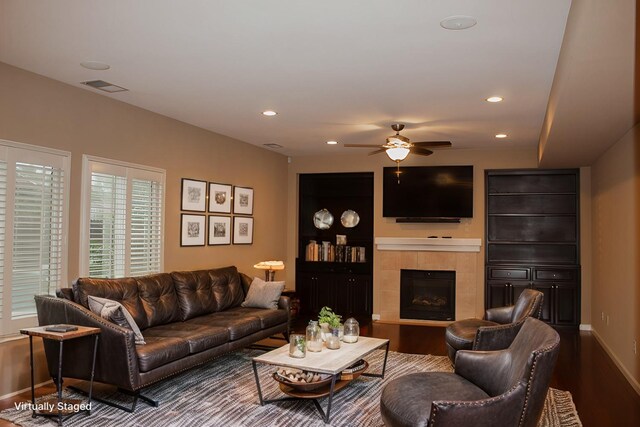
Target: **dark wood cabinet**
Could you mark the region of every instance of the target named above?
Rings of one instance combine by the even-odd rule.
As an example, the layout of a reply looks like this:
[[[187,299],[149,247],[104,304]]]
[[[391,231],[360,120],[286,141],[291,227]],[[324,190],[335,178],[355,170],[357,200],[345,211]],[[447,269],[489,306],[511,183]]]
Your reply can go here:
[[[300,174],[299,179],[298,255],[296,263],[296,293],[300,299],[301,313],[315,317],[323,306],[329,306],[344,318],[354,316],[366,318],[372,315],[373,282],[372,278],[373,260],[373,172],[360,173]],[[364,248],[364,262],[308,261],[306,249],[310,241],[336,243],[336,235],[346,235],[347,246]],[[333,215],[333,224],[327,229],[319,229],[314,226],[314,213],[322,209],[328,210]],[[354,227],[345,227],[341,220],[342,214],[349,210],[355,211],[359,217],[359,223]]]
[[[577,326],[580,321],[579,199],[579,171],[575,169],[551,170],[536,169],[532,170],[486,170],[486,289],[485,306],[489,308],[513,304],[521,292],[528,287],[544,292],[542,320],[556,326]]]

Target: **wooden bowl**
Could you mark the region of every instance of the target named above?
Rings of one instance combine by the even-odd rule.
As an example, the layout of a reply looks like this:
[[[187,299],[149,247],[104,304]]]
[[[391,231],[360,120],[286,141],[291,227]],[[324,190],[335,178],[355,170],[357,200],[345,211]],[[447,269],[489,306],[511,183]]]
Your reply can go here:
[[[295,389],[301,391],[311,391],[331,383],[332,377],[330,376],[324,379],[314,382],[309,383],[303,382],[293,382],[277,374],[277,372],[273,374],[273,378],[278,382],[287,386]]]

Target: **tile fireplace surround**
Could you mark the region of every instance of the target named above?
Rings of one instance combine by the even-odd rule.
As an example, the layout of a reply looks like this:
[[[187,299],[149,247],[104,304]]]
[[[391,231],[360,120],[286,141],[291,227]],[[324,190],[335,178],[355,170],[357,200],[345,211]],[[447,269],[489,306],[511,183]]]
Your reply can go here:
[[[377,258],[375,274],[378,285],[374,291],[374,313],[380,315],[380,321],[404,323],[447,324],[451,322],[437,321],[430,321],[400,318],[400,269],[433,270],[447,270],[456,272],[456,293],[455,316],[456,320],[472,317],[476,317],[477,298],[482,298],[477,289],[478,273],[478,259],[481,246],[481,238],[410,238],[376,237],[375,241]]]

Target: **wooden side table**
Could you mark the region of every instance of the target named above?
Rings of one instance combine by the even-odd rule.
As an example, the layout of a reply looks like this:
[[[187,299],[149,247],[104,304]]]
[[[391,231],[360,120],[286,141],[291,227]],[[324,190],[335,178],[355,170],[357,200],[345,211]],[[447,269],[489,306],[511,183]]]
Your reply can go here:
[[[85,412],[90,415],[91,409],[91,399],[96,356],[100,328],[77,326],[77,330],[66,332],[54,332],[45,330],[50,326],[43,326],[39,327],[21,329],[20,333],[29,336],[30,350],[31,388],[32,418],[37,416],[58,417],[58,425],[62,425],[63,419],[67,418],[78,413]],[[88,397],[87,409],[71,412],[63,410],[62,385],[63,343],[67,341],[91,335],[95,337],[91,369],[90,383]],[[46,340],[51,340],[59,342],[59,352],[57,380],[57,402],[56,407],[49,411],[36,411],[35,398],[34,375],[33,338],[35,336],[40,337]]]

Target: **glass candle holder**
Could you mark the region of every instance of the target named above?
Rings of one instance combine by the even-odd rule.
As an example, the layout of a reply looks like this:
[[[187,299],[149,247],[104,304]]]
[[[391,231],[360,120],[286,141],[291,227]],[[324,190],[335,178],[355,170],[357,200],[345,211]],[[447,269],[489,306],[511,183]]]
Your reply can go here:
[[[313,352],[321,352],[323,345],[323,341],[321,335],[321,330],[319,326],[317,321],[311,320],[309,324],[306,329],[306,340],[307,350]]]
[[[289,356],[296,358],[304,358],[306,355],[306,340],[304,335],[298,334],[291,334],[290,337],[290,341]]]
[[[357,320],[353,318],[350,318],[345,321],[344,326],[344,335],[342,339],[345,343],[354,343],[358,341],[359,333],[359,324]]]
[[[331,328],[331,334],[326,338],[325,343],[326,347],[329,349],[338,349],[340,348],[340,344],[339,329],[337,328]]]

